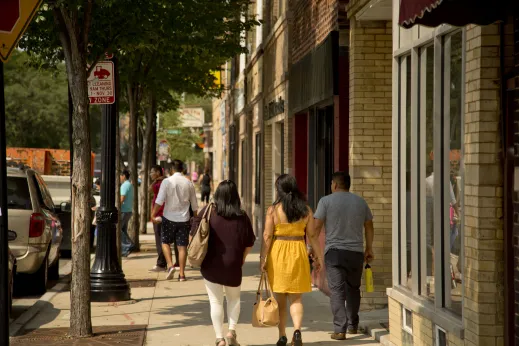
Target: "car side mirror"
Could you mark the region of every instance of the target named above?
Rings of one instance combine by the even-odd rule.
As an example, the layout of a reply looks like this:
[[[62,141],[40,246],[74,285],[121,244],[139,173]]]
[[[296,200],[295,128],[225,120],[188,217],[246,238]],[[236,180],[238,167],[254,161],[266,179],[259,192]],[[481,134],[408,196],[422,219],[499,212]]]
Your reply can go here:
[[[69,202],[62,202],[60,206],[61,212],[71,212],[71,203]]]
[[[17,239],[17,233],[14,231],[9,230],[8,233],[8,241],[13,241]]]

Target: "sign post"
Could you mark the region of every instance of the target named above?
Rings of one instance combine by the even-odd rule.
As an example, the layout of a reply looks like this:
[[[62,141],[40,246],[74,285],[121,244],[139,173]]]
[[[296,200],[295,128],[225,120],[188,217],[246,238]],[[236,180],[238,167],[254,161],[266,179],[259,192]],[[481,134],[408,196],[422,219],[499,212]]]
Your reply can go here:
[[[3,66],[16,46],[19,40],[24,33],[41,4],[43,0],[2,0],[0,3],[0,345],[9,345],[9,298],[8,294],[9,290],[8,269],[8,219],[7,196],[7,178],[6,155],[5,99],[4,88],[4,71]]]
[[[130,289],[119,262],[117,247],[117,233],[118,211],[115,205],[116,151],[116,125],[117,105],[115,97],[115,91],[116,81],[114,72],[116,65],[115,57],[110,61],[99,62],[93,70],[88,80],[89,86],[89,96],[91,104],[102,104],[102,153],[101,198],[99,207],[96,213],[97,225],[97,242],[95,259],[91,272],[91,300],[95,302],[110,302],[130,300]]]

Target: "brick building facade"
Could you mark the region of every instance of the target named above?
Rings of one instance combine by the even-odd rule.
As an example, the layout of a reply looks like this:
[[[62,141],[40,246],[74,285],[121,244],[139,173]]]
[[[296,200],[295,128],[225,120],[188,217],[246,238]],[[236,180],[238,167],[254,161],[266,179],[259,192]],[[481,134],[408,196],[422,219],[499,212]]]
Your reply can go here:
[[[455,0],[442,3],[410,17],[406,4],[433,4],[434,0],[258,0],[252,5],[263,20],[262,28],[248,36],[257,37],[245,65],[245,114],[240,118],[240,156],[249,160],[238,160],[241,190],[260,234],[265,210],[274,200],[274,181],[280,173],[294,174],[314,209],[320,197],[328,193],[330,174],[336,170],[348,170],[352,178],[352,191],[367,199],[374,214],[376,260],[373,264],[375,293],[363,293],[362,309],[389,307],[390,331],[389,345],[515,345],[519,339],[519,304],[514,281],[517,276],[518,200],[519,183],[516,178],[519,165],[517,126],[519,115],[519,23],[517,6],[510,2],[505,12],[497,6],[481,11],[484,6],[475,6],[456,12],[462,1]],[[214,111],[230,110],[235,101],[231,91]],[[326,293],[325,272],[314,277],[314,282]],[[232,161],[228,144],[221,161]]]

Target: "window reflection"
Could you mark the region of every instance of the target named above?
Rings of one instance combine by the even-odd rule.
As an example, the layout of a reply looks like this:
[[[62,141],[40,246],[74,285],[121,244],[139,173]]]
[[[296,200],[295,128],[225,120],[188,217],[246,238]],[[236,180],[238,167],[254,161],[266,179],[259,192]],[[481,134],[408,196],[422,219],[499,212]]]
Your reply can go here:
[[[424,155],[420,162],[425,165],[425,242],[422,247],[422,253],[425,254],[425,274],[422,280],[425,286],[423,294],[429,298],[434,299],[435,295],[434,288],[434,196],[434,172],[433,159],[434,137],[434,116],[433,112],[434,106],[434,93],[433,89],[434,85],[434,46],[426,47],[423,53],[422,59],[425,59],[425,71],[421,72],[425,79],[425,100],[421,99],[425,104],[425,144],[423,148],[422,155]]]
[[[462,217],[460,198],[462,190],[461,186],[462,178],[461,160],[462,128],[462,74],[463,70],[462,65],[462,33],[459,32],[451,36],[450,65],[450,152],[449,156],[450,170],[450,177],[444,181],[450,184],[449,189],[450,193],[449,198],[449,223],[450,227],[448,231],[450,254],[449,263],[445,263],[445,269],[449,271],[451,280],[451,297],[450,302],[447,298],[447,307],[461,315],[462,306],[461,263],[460,259],[461,247],[460,221]]]
[[[411,214],[411,151],[412,144],[411,139],[412,122],[411,95],[411,57],[409,56],[405,58],[406,62],[406,107],[405,111],[406,123],[406,179],[405,183],[406,189],[406,265],[407,281],[403,284],[410,289],[412,285],[411,258],[411,235],[412,231]]]

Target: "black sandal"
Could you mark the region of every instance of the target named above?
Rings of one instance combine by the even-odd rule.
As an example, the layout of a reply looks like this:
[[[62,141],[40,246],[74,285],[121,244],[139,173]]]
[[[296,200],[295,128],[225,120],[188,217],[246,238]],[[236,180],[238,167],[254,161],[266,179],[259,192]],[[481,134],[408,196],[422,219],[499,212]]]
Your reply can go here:
[[[282,336],[282,338],[281,336],[276,344],[276,346],[287,346],[288,340],[286,336]]]
[[[296,330],[295,332],[294,330],[293,338],[291,344],[293,346],[303,346],[302,336],[300,330]]]
[[[225,345],[227,346],[227,344],[225,338],[220,338],[216,339],[215,345],[217,346],[221,346],[220,345],[221,342],[225,342]]]

